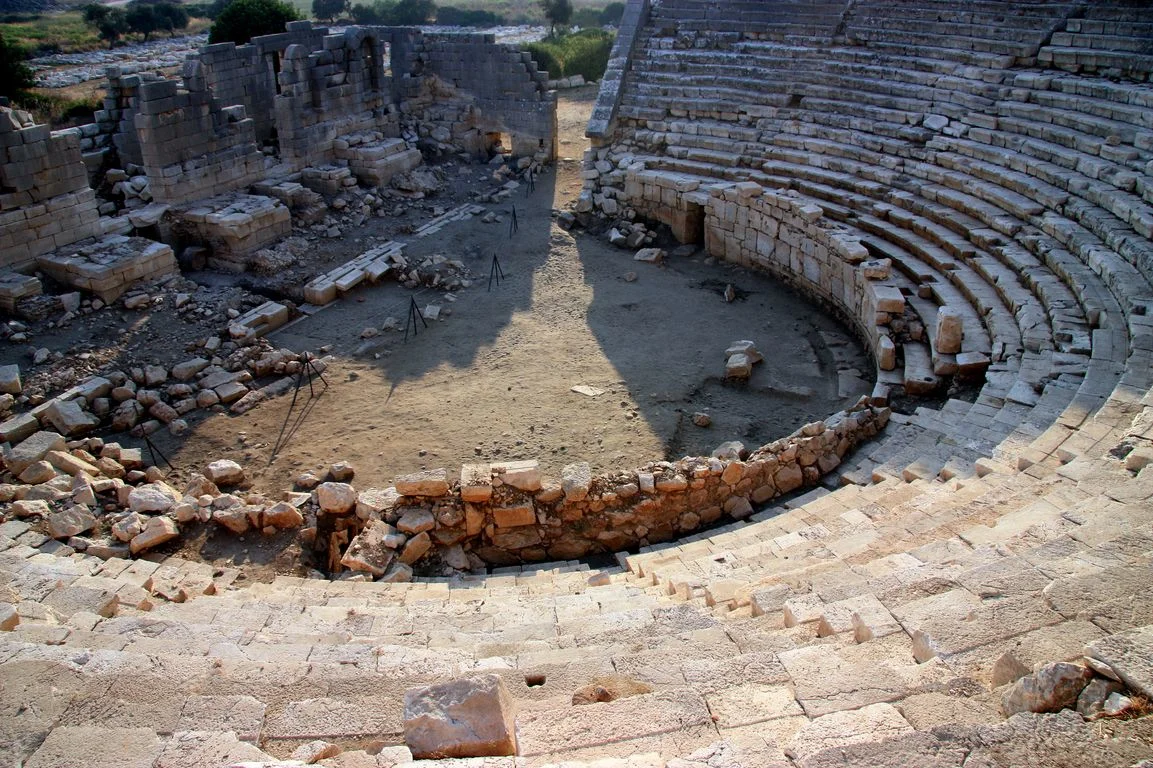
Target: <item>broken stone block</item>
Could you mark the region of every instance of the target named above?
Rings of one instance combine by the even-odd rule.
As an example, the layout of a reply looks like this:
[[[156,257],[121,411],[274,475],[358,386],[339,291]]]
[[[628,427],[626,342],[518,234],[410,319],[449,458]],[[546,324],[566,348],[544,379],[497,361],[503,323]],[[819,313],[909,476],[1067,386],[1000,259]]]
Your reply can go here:
[[[422,509],[409,509],[402,514],[396,525],[399,530],[405,533],[412,535],[418,534],[435,528],[435,519],[429,511]]]
[[[409,539],[400,555],[400,561],[405,564],[410,565],[414,564],[430,550],[432,546],[431,538],[427,532],[423,532]]]
[[[325,513],[335,515],[344,515],[352,513],[356,507],[358,495],[354,488],[346,483],[326,482],[319,485],[316,490],[317,503]]]
[[[223,527],[239,535],[248,531],[251,523],[250,518],[243,504],[221,509],[217,509],[212,512],[212,520]]]
[[[744,354],[739,353],[729,356],[726,361],[724,377],[727,379],[746,380],[751,376],[752,368],[752,362],[748,356]]]
[[[189,381],[210,364],[209,360],[197,357],[177,364],[172,369],[172,377],[179,381]]]
[[[487,501],[492,497],[493,490],[492,483],[492,470],[490,464],[466,464],[461,467],[460,488],[462,501],[473,503],[479,503]]]
[[[1094,641],[1085,648],[1084,655],[1098,671],[1108,670],[1108,676],[1125,684],[1131,691],[1147,698],[1153,698],[1153,625],[1146,625]]]
[[[49,451],[63,451],[67,450],[66,442],[60,434],[53,432],[41,431],[35,433],[10,450],[5,450],[4,461],[5,466],[13,475],[18,476],[34,462],[42,460]]]
[[[179,537],[179,528],[174,520],[166,516],[159,516],[150,519],[142,532],[133,537],[130,543],[131,553],[137,554]]]
[[[415,759],[502,756],[516,755],[517,751],[514,704],[502,680],[497,674],[461,679],[406,691],[404,702],[404,728],[405,742]]]
[[[401,495],[416,497],[441,497],[448,493],[447,471],[442,468],[438,469],[426,470],[397,478],[395,482],[396,489]]]
[[[1057,662],[1046,665],[1032,674],[1019,679],[1002,695],[1002,711],[1008,717],[1021,712],[1055,712],[1075,705],[1079,696],[1093,676],[1093,671],[1087,667],[1066,662]]]
[[[938,354],[955,354],[960,352],[963,334],[962,314],[953,307],[943,306],[938,308],[935,337],[933,347]]]
[[[751,364],[755,364],[763,361],[763,357],[757,349],[754,342],[750,340],[739,340],[731,343],[727,348],[725,352],[725,357],[728,358],[736,354],[743,354],[748,358]]]
[[[29,465],[24,471],[19,474],[18,479],[23,483],[35,485],[45,483],[57,476],[57,472],[50,462],[44,460],[40,460]]]
[[[48,534],[52,537],[58,539],[66,539],[92,529],[96,524],[96,519],[86,508],[75,506],[66,510],[50,514],[47,519]]]
[[[0,393],[5,393],[15,395],[20,395],[22,391],[19,366],[13,364],[0,366]]]
[[[169,486],[161,482],[157,482],[140,486],[131,490],[128,496],[128,505],[133,512],[142,513],[165,513],[181,500],[180,494]]]
[[[264,524],[273,526],[280,529],[287,529],[300,527],[304,521],[303,515],[298,509],[288,502],[280,502],[264,511],[263,520]]]
[[[99,419],[84,411],[76,401],[67,401],[55,400],[50,403],[43,413],[43,419],[53,426],[58,432],[69,437],[86,433],[94,428],[99,424]]]
[[[13,631],[19,624],[20,618],[14,606],[9,603],[5,602],[0,604],[0,631]]]
[[[542,480],[539,462],[535,460],[520,460],[503,462],[492,465],[493,472],[499,476],[502,482],[515,488],[528,492],[540,491]]]
[[[536,514],[533,506],[530,502],[513,506],[497,508],[492,510],[493,517],[495,524],[498,528],[507,528],[536,524]]]
[[[244,469],[236,462],[232,460],[222,459],[208,463],[203,475],[211,482],[219,486],[232,486],[242,484],[245,479]]]
[[[633,260],[646,263],[658,264],[662,262],[666,254],[664,250],[659,248],[646,248],[639,250],[635,255]]]
[[[562,468],[562,486],[566,501],[571,502],[578,502],[587,498],[592,482],[592,471],[589,462],[580,462],[567,465]]]
[[[341,564],[347,568],[368,573],[375,577],[383,576],[395,558],[395,553],[385,545],[385,538],[395,532],[392,526],[382,521],[372,520],[352,541],[341,559]]]

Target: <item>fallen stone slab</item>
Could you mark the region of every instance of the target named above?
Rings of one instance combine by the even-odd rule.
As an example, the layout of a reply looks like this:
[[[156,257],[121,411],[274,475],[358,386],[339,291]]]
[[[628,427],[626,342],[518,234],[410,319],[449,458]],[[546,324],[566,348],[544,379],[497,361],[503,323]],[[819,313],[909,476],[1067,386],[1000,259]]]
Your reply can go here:
[[[500,756],[516,755],[518,751],[513,701],[501,678],[496,675],[486,675],[407,690],[404,699],[404,738],[415,759]]]
[[[150,519],[142,532],[133,537],[130,543],[131,552],[135,555],[179,537],[179,528],[174,520],[166,516],[158,516]]]
[[[1123,683],[1132,691],[1148,698],[1153,698],[1153,623],[1117,634],[1093,642],[1086,646],[1084,655],[1095,670]]]
[[[18,476],[32,464],[43,459],[49,451],[67,451],[65,438],[56,432],[40,431],[31,435],[10,450],[5,450],[4,457],[4,465],[13,475]]]

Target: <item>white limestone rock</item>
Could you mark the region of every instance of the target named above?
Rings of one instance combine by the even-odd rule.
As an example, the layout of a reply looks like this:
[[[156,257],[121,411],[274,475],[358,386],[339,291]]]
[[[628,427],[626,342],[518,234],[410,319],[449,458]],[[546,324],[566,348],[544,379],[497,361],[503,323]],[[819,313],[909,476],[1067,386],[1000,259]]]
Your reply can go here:
[[[484,675],[408,690],[404,695],[404,728],[405,742],[415,759],[505,756],[517,754],[514,703],[501,678],[496,675]]]
[[[129,507],[133,512],[142,513],[165,513],[181,500],[181,495],[174,489],[162,482],[144,484],[134,489],[129,493],[128,502]]]
[[[179,537],[179,528],[174,520],[166,516],[159,516],[150,519],[142,532],[133,537],[130,543],[131,552],[135,555]]]
[[[204,476],[213,483],[219,486],[240,485],[245,479],[245,471],[236,461],[221,458],[208,464],[204,471]]]
[[[355,489],[347,483],[327,482],[318,485],[315,492],[321,510],[330,515],[344,515],[352,513],[356,507],[358,495]]]
[[[1093,676],[1093,671],[1087,667],[1066,662],[1054,662],[1046,665],[1032,674],[1024,676],[1015,682],[1002,696],[1002,711],[1007,717],[1022,712],[1055,712],[1075,705],[1080,695]]]

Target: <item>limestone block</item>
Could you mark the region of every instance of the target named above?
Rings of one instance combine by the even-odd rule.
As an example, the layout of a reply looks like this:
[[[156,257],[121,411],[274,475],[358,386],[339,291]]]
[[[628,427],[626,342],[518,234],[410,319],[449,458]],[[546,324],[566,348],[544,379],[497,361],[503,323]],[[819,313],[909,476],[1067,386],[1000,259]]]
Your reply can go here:
[[[237,485],[245,481],[245,473],[243,468],[234,460],[221,459],[209,463],[204,471],[204,476],[211,482],[219,486]]]
[[[382,521],[372,520],[352,541],[341,559],[341,564],[350,569],[369,573],[375,577],[383,576],[395,558],[395,552],[385,545],[385,538],[395,532],[392,526]]]
[[[130,542],[130,549],[133,554],[137,554],[179,537],[179,529],[174,519],[166,516],[163,515],[151,518],[145,526],[144,530],[132,538]]]
[[[497,462],[492,465],[493,473],[498,475],[502,482],[520,490],[528,492],[535,492],[541,489],[542,479],[539,462],[535,460]]]
[[[319,485],[316,489],[316,498],[321,510],[328,514],[335,515],[346,515],[354,512],[358,498],[358,494],[352,486],[346,483],[326,482]]]
[[[1008,717],[1021,712],[1055,712],[1075,705],[1079,696],[1094,675],[1093,670],[1081,665],[1064,662],[1056,662],[1046,665],[1034,673],[1020,678],[1003,694],[1001,705],[1003,713]]]
[[[395,482],[396,489],[400,495],[418,497],[442,497],[448,493],[447,471],[441,467],[440,469],[426,470],[397,478]]]
[[[6,393],[14,395],[18,395],[22,393],[19,365],[0,365],[0,393]]]
[[[1153,625],[1146,625],[1095,641],[1085,647],[1085,657],[1097,671],[1108,672],[1107,676],[1122,682],[1132,691],[1148,698],[1153,698]]]
[[[938,308],[933,348],[940,354],[955,354],[960,352],[963,333],[962,317],[960,312],[953,307],[943,306]]]
[[[463,501],[473,503],[482,503],[489,500],[493,494],[492,479],[492,469],[490,464],[464,464],[461,470],[460,492]]]
[[[65,451],[67,447],[63,436],[54,432],[41,431],[33,434],[11,449],[5,450],[4,459],[5,466],[12,474],[17,476],[33,463],[42,459],[50,451]]]
[[[501,678],[496,675],[483,675],[405,691],[404,703],[404,741],[411,751],[414,759],[501,756],[517,754],[514,704]]]
[[[48,516],[47,523],[49,536],[59,539],[67,539],[92,529],[96,523],[96,518],[84,507],[76,506],[69,509],[53,513]]]
[[[592,471],[589,462],[578,462],[562,467],[562,488],[567,502],[578,502],[584,500],[588,496],[592,480]]]
[[[53,400],[43,412],[43,419],[58,431],[65,436],[73,436],[83,434],[90,431],[99,424],[99,420],[94,416],[84,411],[76,401]]]

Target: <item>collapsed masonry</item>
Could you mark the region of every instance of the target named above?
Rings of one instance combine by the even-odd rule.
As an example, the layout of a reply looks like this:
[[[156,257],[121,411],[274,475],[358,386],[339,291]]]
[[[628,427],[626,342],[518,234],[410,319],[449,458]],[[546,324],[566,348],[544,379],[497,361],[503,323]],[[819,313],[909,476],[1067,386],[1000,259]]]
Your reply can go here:
[[[185,62],[180,80],[108,71],[108,95],[93,124],[54,133],[21,111],[3,109],[0,124],[0,269],[21,272],[42,269],[60,282],[113,301],[134,281],[173,272],[184,248],[208,248],[211,266],[244,271],[247,256],[289,233],[293,212],[304,213],[336,184],[379,186],[421,164],[424,155],[465,154],[486,159],[496,148],[547,163],[557,152],[555,98],[528,54],[496,43],[491,35],[428,35],[412,28],[352,27],[336,35],[305,22],[292,22],[283,33],[256,38],[249,45],[213,44]],[[14,278],[0,287],[8,303],[41,290],[35,280]],[[110,200],[101,201],[96,190],[111,190]]]

